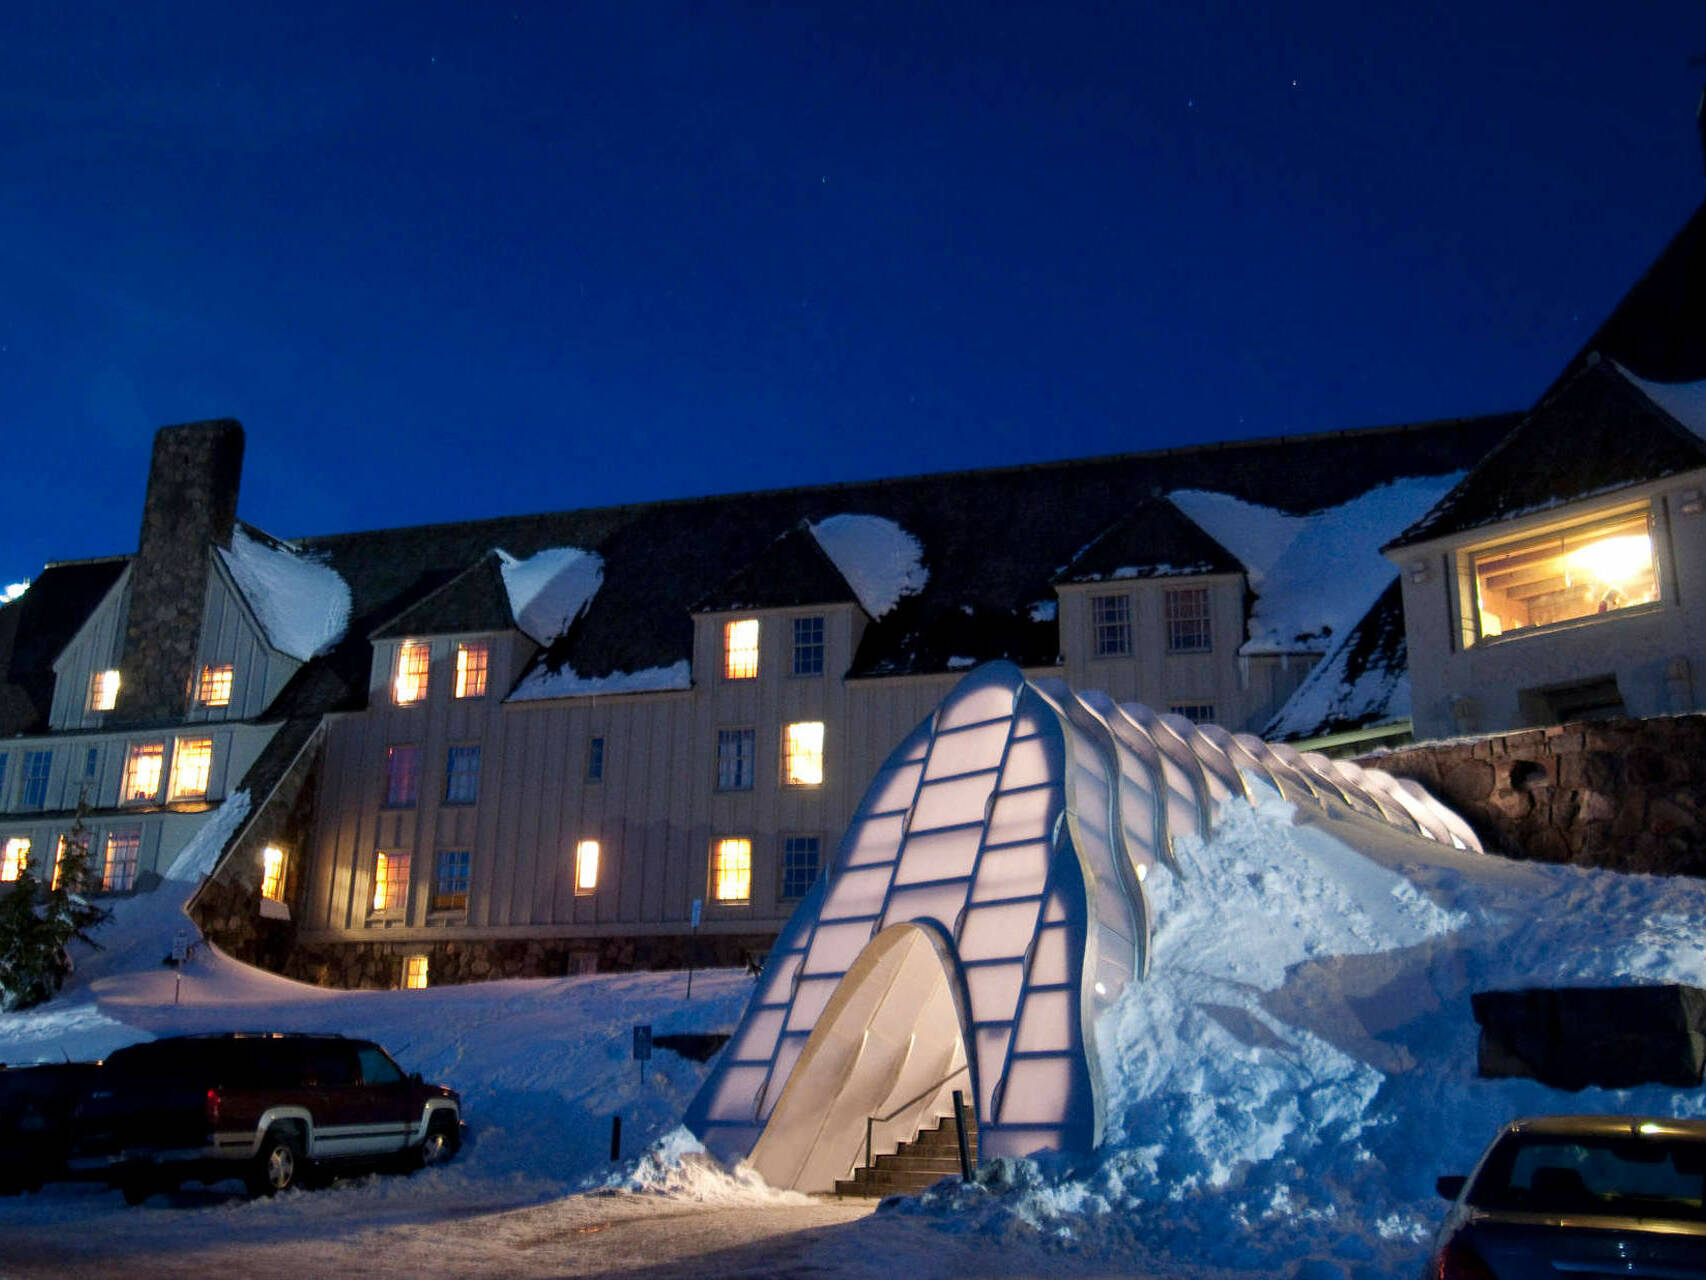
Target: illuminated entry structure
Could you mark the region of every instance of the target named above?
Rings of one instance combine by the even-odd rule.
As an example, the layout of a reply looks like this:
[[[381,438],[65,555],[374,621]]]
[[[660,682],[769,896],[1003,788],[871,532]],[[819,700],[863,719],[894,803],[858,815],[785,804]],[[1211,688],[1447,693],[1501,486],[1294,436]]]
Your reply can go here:
[[[1099,693],[1076,694],[1060,681],[1030,681],[1014,666],[998,661],[969,674],[883,763],[850,824],[830,873],[816,883],[776,942],[756,993],[725,1055],[688,1110],[686,1122],[722,1160],[747,1158],[772,1185],[821,1192],[864,1158],[869,1118],[886,1117],[874,1149],[887,1150],[951,1110],[952,1092],[960,1089],[975,1107],[980,1155],[1020,1155],[1044,1148],[1086,1150],[1100,1142],[1103,1121],[1094,1027],[1097,1016],[1146,973],[1152,920],[1143,884],[1157,863],[1171,866],[1174,833],[1207,835],[1224,804],[1249,800],[1251,779],[1334,817],[1360,816],[1418,838],[1480,850],[1468,826],[1411,782],[1111,700]]]

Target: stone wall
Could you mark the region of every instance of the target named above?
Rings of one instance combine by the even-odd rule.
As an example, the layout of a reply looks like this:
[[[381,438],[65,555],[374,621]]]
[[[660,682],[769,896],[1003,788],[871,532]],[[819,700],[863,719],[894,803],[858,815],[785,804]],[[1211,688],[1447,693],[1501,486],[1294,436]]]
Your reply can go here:
[[[289,977],[329,987],[380,989],[400,988],[406,957],[427,954],[430,985],[443,985],[511,978],[551,977],[575,973],[642,970],[739,967],[768,952],[776,937],[770,934],[718,935],[671,935],[651,937],[451,940],[439,942],[373,941],[296,946],[282,971]]]
[[[1594,721],[1522,731],[1472,741],[1417,745],[1359,761],[1397,776],[1415,779],[1473,825],[1488,850],[1516,857],[1648,873],[1706,875],[1706,714],[1675,717]]]
[[[233,530],[244,447],[243,428],[232,419],[165,427],[156,433],[137,553],[133,563],[129,603],[120,666],[120,687],[111,723],[151,723],[181,720],[187,709],[206,591],[207,558],[212,544],[228,545]]]

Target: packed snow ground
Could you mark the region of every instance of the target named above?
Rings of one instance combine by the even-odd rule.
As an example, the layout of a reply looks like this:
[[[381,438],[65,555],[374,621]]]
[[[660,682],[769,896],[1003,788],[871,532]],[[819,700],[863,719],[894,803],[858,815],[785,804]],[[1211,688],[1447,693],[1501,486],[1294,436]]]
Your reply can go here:
[[[994,1275],[1131,1272],[1175,1276],[1385,1277],[1415,1274],[1443,1205],[1431,1192],[1436,1174],[1465,1170],[1496,1127],[1517,1114],[1564,1110],[1706,1115],[1699,1091],[1657,1088],[1565,1095],[1530,1082],[1476,1080],[1471,991],[1526,985],[1650,981],[1706,982],[1706,883],[1507,862],[1405,840],[1368,821],[1304,818],[1271,795],[1259,807],[1229,806],[1212,842],[1181,841],[1182,875],[1149,878],[1158,924],[1150,979],[1133,987],[1096,1028],[1107,1061],[1108,1137],[1100,1151],[1077,1160],[994,1161],[973,1186],[944,1188],[833,1230],[746,1174],[707,1167],[675,1126],[706,1068],[660,1050],[642,1082],[630,1055],[632,1025],[650,1022],[656,1032],[731,1030],[753,985],[739,972],[699,973],[690,1003],[681,972],[496,983],[408,992],[328,992],[257,972],[201,947],[186,968],[180,1005],[163,958],[181,921],[166,891],[129,901],[61,998],[40,1010],[0,1016],[0,1061],[94,1056],[153,1034],[230,1027],[337,1030],[377,1038],[408,1068],[462,1090],[474,1140],[454,1164],[411,1179],[373,1178],[271,1203],[188,1195],[127,1211],[115,1194],[69,1184],[0,1204],[0,1240],[134,1235],[139,1251],[348,1236],[352,1249],[454,1217],[519,1211],[579,1222],[575,1190],[612,1181],[669,1213],[748,1216],[763,1210],[824,1236],[796,1242],[791,1261],[737,1273],[892,1274],[947,1275],[980,1256]],[[648,1158],[609,1163],[609,1118],[623,1115],[626,1151]],[[464,1239],[444,1271],[500,1273],[474,1266]]]

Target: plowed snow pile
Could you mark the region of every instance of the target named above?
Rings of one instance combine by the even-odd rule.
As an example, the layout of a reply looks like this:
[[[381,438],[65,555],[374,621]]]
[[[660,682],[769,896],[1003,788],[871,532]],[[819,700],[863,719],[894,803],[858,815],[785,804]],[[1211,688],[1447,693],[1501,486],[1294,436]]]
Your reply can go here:
[[[1181,1263],[1271,1275],[1371,1277],[1415,1274],[1444,1206],[1432,1190],[1437,1174],[1466,1171],[1497,1126],[1518,1115],[1552,1110],[1706,1114],[1699,1092],[1660,1088],[1567,1094],[1532,1083],[1475,1079],[1477,1033],[1468,999],[1478,989],[1633,981],[1706,983],[1706,887],[1701,881],[1630,876],[1415,848],[1362,825],[1355,837],[1368,856],[1347,849],[1341,824],[1295,825],[1291,807],[1272,797],[1256,808],[1229,806],[1210,844],[1188,839],[1179,845],[1182,875],[1151,878],[1157,923],[1153,968],[1095,1028],[1110,1062],[1106,1138],[1093,1158],[994,1162],[972,1187],[939,1190],[896,1208],[937,1217],[950,1230],[1049,1235],[1064,1253],[1122,1258],[1127,1266],[1172,1274]]]

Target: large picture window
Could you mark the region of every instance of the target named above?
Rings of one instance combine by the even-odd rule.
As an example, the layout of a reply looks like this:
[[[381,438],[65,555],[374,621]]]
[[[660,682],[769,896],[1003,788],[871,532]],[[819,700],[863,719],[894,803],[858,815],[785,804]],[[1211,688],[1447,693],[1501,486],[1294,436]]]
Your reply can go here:
[[[1649,508],[1643,506],[1468,552],[1467,585],[1474,591],[1473,634],[1466,639],[1489,638],[1520,630],[1593,617],[1658,602],[1660,591]]]

